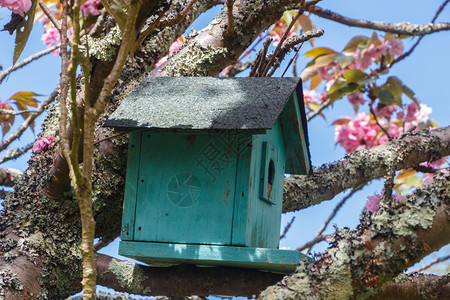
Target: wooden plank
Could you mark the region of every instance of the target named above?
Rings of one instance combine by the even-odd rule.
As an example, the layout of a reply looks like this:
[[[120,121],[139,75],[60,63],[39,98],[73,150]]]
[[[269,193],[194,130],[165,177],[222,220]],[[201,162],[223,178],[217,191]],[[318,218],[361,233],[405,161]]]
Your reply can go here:
[[[132,258],[151,265],[160,266],[161,263],[172,264],[186,263],[190,264],[210,266],[227,266],[258,269],[276,272],[289,273],[294,271],[301,259],[310,259],[297,251],[291,250],[283,250],[262,248],[240,247],[230,246],[208,245],[183,244],[165,243],[137,242],[121,241],[119,247],[119,254]]]
[[[306,140],[301,119],[299,103],[296,92],[289,99],[283,112],[280,117],[282,132],[284,140],[286,144],[286,172],[290,174],[309,174],[311,166],[310,165],[310,161],[308,153]]]
[[[195,135],[169,132],[143,133],[138,193],[137,212],[135,225],[134,240],[146,241],[185,243],[230,244],[234,198],[236,167],[236,154],[233,148],[233,141],[218,135],[199,134]]]
[[[254,146],[252,153],[250,172],[250,177],[255,179],[249,191],[248,218],[246,236],[246,245],[253,247],[264,247],[277,249],[279,244],[280,229],[281,223],[282,201],[283,188],[285,168],[284,161],[285,163],[285,148],[279,123],[278,120],[271,130],[267,131],[266,135],[256,135],[252,142]],[[263,160],[263,144],[266,143],[279,151],[267,151],[267,160],[272,159],[275,163],[275,177],[271,192],[270,202],[265,201],[260,199],[261,183],[260,177],[261,171],[261,164]]]
[[[129,135],[128,156],[127,165],[126,180],[123,209],[122,221],[121,240],[133,240],[134,234],[134,225],[136,204],[137,190],[137,181],[139,170],[140,155],[141,143],[141,132],[131,132]]]
[[[236,176],[235,200],[233,216],[232,243],[230,244],[237,246],[250,246],[246,241],[248,222],[248,200],[250,196],[249,191],[256,178],[250,178],[250,168],[253,143],[253,135],[251,131],[250,133],[243,133],[239,136],[238,157]]]

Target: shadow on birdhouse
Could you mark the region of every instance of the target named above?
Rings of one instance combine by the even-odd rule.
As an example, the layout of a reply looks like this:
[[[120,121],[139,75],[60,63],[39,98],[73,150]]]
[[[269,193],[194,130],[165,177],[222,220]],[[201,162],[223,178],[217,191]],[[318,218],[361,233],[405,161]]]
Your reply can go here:
[[[118,253],[151,265],[188,263],[197,265],[232,266],[282,272],[291,272],[304,256],[296,251],[278,249],[279,244],[284,174],[308,174],[311,170],[301,81],[297,78],[250,78],[170,77],[157,78],[149,77],[126,98],[105,124],[118,130],[130,131],[128,160],[121,239]]]

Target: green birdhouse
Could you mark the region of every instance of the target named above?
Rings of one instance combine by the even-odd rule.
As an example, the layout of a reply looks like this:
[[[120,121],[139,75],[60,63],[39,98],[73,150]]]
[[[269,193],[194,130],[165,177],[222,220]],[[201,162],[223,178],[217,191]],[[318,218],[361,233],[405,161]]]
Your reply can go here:
[[[153,265],[186,263],[202,265],[246,267],[279,272],[291,272],[304,256],[296,251],[278,249],[279,244],[284,174],[308,174],[311,169],[301,82],[299,78],[223,78],[201,77],[149,77],[123,101],[119,108],[110,116],[105,125],[130,132],[126,182],[121,239],[119,254]]]

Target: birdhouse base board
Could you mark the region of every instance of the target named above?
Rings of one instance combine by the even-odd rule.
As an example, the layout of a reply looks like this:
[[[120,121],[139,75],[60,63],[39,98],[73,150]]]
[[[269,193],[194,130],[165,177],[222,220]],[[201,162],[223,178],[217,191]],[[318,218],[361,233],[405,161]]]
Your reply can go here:
[[[290,273],[294,271],[299,262],[303,259],[310,259],[297,251],[263,248],[240,247],[232,246],[209,245],[189,244],[161,243],[147,242],[121,241],[119,247],[119,254],[142,262],[154,266],[161,266],[161,264],[175,265],[184,263],[202,266],[224,266],[248,268],[283,273]]]

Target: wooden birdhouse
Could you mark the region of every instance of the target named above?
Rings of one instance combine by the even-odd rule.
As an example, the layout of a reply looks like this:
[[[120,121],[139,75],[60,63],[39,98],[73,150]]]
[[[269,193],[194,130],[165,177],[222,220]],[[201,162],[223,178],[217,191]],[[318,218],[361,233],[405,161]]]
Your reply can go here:
[[[149,77],[126,98],[105,124],[118,130],[130,131],[128,159],[121,239],[119,254],[153,265],[163,263],[173,264],[186,263],[199,265],[234,266],[284,272],[292,271],[303,256],[296,251],[278,249],[279,244],[284,174],[308,174],[311,169],[301,81],[297,78],[267,78]]]

